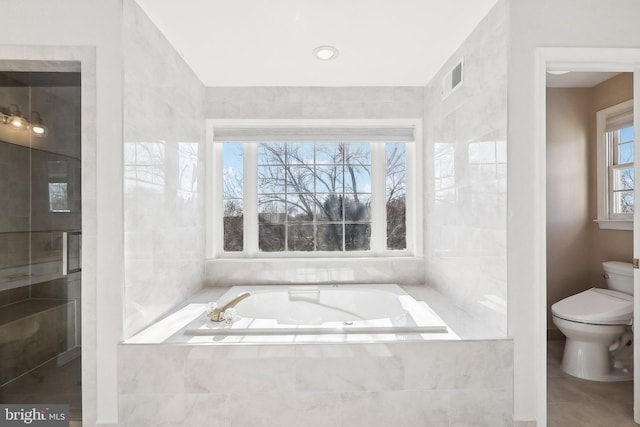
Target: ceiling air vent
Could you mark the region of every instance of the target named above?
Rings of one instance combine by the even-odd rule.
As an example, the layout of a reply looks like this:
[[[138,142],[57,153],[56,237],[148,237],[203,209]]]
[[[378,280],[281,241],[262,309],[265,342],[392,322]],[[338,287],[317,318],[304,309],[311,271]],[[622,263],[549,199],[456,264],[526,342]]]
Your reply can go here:
[[[463,58],[461,58],[451,70],[443,77],[442,84],[442,93],[444,99],[453,92],[457,88],[462,85],[463,81]]]

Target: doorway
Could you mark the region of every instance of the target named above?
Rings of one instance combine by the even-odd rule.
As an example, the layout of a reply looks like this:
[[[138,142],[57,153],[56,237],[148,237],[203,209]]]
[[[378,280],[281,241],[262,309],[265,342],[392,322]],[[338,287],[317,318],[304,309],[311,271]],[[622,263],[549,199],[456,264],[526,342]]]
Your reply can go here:
[[[547,284],[547,412],[548,426],[604,424],[633,425],[633,381],[588,381],[565,373],[561,366],[565,344],[565,337],[552,320],[550,305],[593,288],[607,288],[602,272],[602,263],[608,261],[627,262],[630,272],[633,255],[633,208],[634,148],[632,112],[626,116],[615,116],[619,119],[606,131],[609,156],[601,159],[603,138],[597,138],[600,132],[604,133],[596,119],[605,111],[628,105],[633,98],[633,73],[601,72],[558,70],[546,72],[546,198]],[[611,372],[611,379],[633,379],[633,347],[625,342],[616,357],[616,367]],[[605,218],[598,212],[603,203],[610,209]],[[629,316],[633,302],[629,302]]]
[[[73,421],[82,420],[82,365],[81,361],[82,259],[81,77],[79,61],[55,65],[65,71],[0,71],[0,202],[0,314],[0,404],[55,404],[68,405],[68,418]]]
[[[640,49],[592,48],[537,48],[536,65],[534,76],[535,97],[534,136],[536,143],[536,153],[533,159],[535,179],[532,193],[539,202],[535,208],[533,228],[546,231],[547,210],[546,201],[546,72],[565,70],[585,72],[633,72],[634,102],[634,123],[639,123],[640,77]],[[537,419],[539,424],[546,425],[547,419],[547,300],[547,250],[546,237],[543,233],[536,241],[533,262],[536,278],[535,297],[534,304],[537,318],[535,344],[538,399]],[[634,420],[640,421],[640,391],[639,370],[634,371]],[[640,312],[640,271],[634,268],[634,319]],[[640,232],[633,235],[633,252],[636,259],[640,253]],[[637,340],[633,342],[634,350],[634,366],[640,366],[640,348]],[[634,228],[640,227],[640,210],[635,210],[633,218]],[[634,160],[638,165],[640,156],[636,149]],[[638,141],[638,129],[636,125],[634,137]],[[634,198],[638,199],[638,188],[636,188]]]

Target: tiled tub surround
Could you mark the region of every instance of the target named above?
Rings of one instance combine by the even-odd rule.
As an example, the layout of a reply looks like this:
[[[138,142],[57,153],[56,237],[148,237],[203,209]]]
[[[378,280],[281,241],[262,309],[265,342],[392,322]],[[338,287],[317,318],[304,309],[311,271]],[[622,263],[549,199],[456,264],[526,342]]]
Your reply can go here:
[[[121,426],[197,425],[226,426],[365,426],[369,427],[395,425],[418,426],[460,426],[465,425],[512,426],[512,340],[500,338],[500,331],[492,331],[458,308],[445,296],[429,287],[414,285],[401,287],[417,300],[426,301],[461,339],[447,340],[442,339],[402,341],[348,343],[294,342],[278,337],[262,337],[261,343],[224,344],[208,336],[206,343],[178,332],[166,331],[159,335],[145,335],[149,328],[119,346],[119,422]],[[205,288],[178,306],[174,312],[191,304],[218,300],[230,288],[221,286]]]
[[[180,56],[134,1],[124,1],[123,6],[124,94],[124,260],[125,265],[124,320],[124,336],[130,336],[142,329],[203,286],[203,261],[205,229],[204,202],[204,98],[205,88]]]
[[[425,149],[425,262],[426,282],[449,296],[462,308],[475,316],[481,324],[500,329],[507,335],[507,249],[506,245],[507,213],[507,99],[506,82],[507,62],[508,2],[500,1],[475,29],[425,89],[424,127]],[[442,78],[464,57],[464,83],[446,97],[442,95]]]
[[[448,426],[478,425],[495,427],[512,425],[512,342],[508,340],[482,341],[431,341],[404,343],[249,345],[121,345],[119,349],[119,426],[128,426],[268,426],[280,427],[317,426]]]
[[[148,329],[121,344],[119,350],[120,403],[119,422],[121,426],[191,425],[234,426],[386,426],[390,425],[423,426],[485,425],[490,426],[510,426],[512,422],[512,341],[498,338],[501,331],[491,331],[451,303],[448,298],[428,286],[401,286],[417,300],[426,301],[462,340],[426,340],[350,343],[287,343],[285,339],[263,340],[261,344],[223,344],[207,336],[207,343],[194,344],[193,337],[167,331],[160,337],[140,339]],[[193,304],[219,300],[229,287],[210,287],[202,290],[174,310]]]
[[[372,258],[356,258],[315,259],[311,258],[253,259],[221,259],[207,260],[205,264],[205,279],[207,285],[225,287],[250,283],[260,285],[279,284],[284,283],[303,284],[350,283],[398,283],[416,285],[424,282],[424,258],[397,257],[384,259]]]

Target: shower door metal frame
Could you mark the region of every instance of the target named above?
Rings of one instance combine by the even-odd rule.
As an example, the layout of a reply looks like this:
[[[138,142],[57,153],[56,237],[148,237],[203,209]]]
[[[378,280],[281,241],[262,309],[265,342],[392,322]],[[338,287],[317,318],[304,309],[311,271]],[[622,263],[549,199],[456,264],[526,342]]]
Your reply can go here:
[[[96,193],[99,175],[97,171],[98,132],[96,124],[98,120],[97,102],[96,47],[76,46],[0,45],[0,65],[15,71],[60,71],[60,63],[75,62],[80,63],[81,81],[81,113],[82,215],[82,260],[84,269],[82,279],[81,297],[83,302],[81,309],[82,333],[82,383],[87,386],[82,387],[83,425],[109,424],[114,417],[110,414],[117,411],[117,404],[110,405],[111,400],[115,401],[118,397],[112,392],[113,386],[95,379],[111,375],[117,368],[117,360],[109,356],[112,360],[105,365],[97,351],[97,341],[101,340],[96,326],[98,317],[97,298],[99,276],[97,270],[98,257],[96,236],[98,228],[96,199],[101,199]],[[100,393],[109,396],[113,395],[112,399],[107,398],[105,403],[99,405],[97,398]],[[102,333],[103,339],[111,339],[111,334]],[[111,244],[110,238],[105,238],[104,244]],[[114,329],[119,327],[118,322],[114,322]]]

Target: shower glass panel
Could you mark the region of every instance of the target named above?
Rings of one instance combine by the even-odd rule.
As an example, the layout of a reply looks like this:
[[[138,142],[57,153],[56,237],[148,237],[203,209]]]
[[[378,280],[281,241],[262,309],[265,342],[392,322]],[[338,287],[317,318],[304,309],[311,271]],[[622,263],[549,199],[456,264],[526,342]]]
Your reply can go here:
[[[80,315],[81,309],[81,171],[80,72],[0,72],[0,404],[69,404],[69,419],[80,420],[82,415],[81,400]]]

